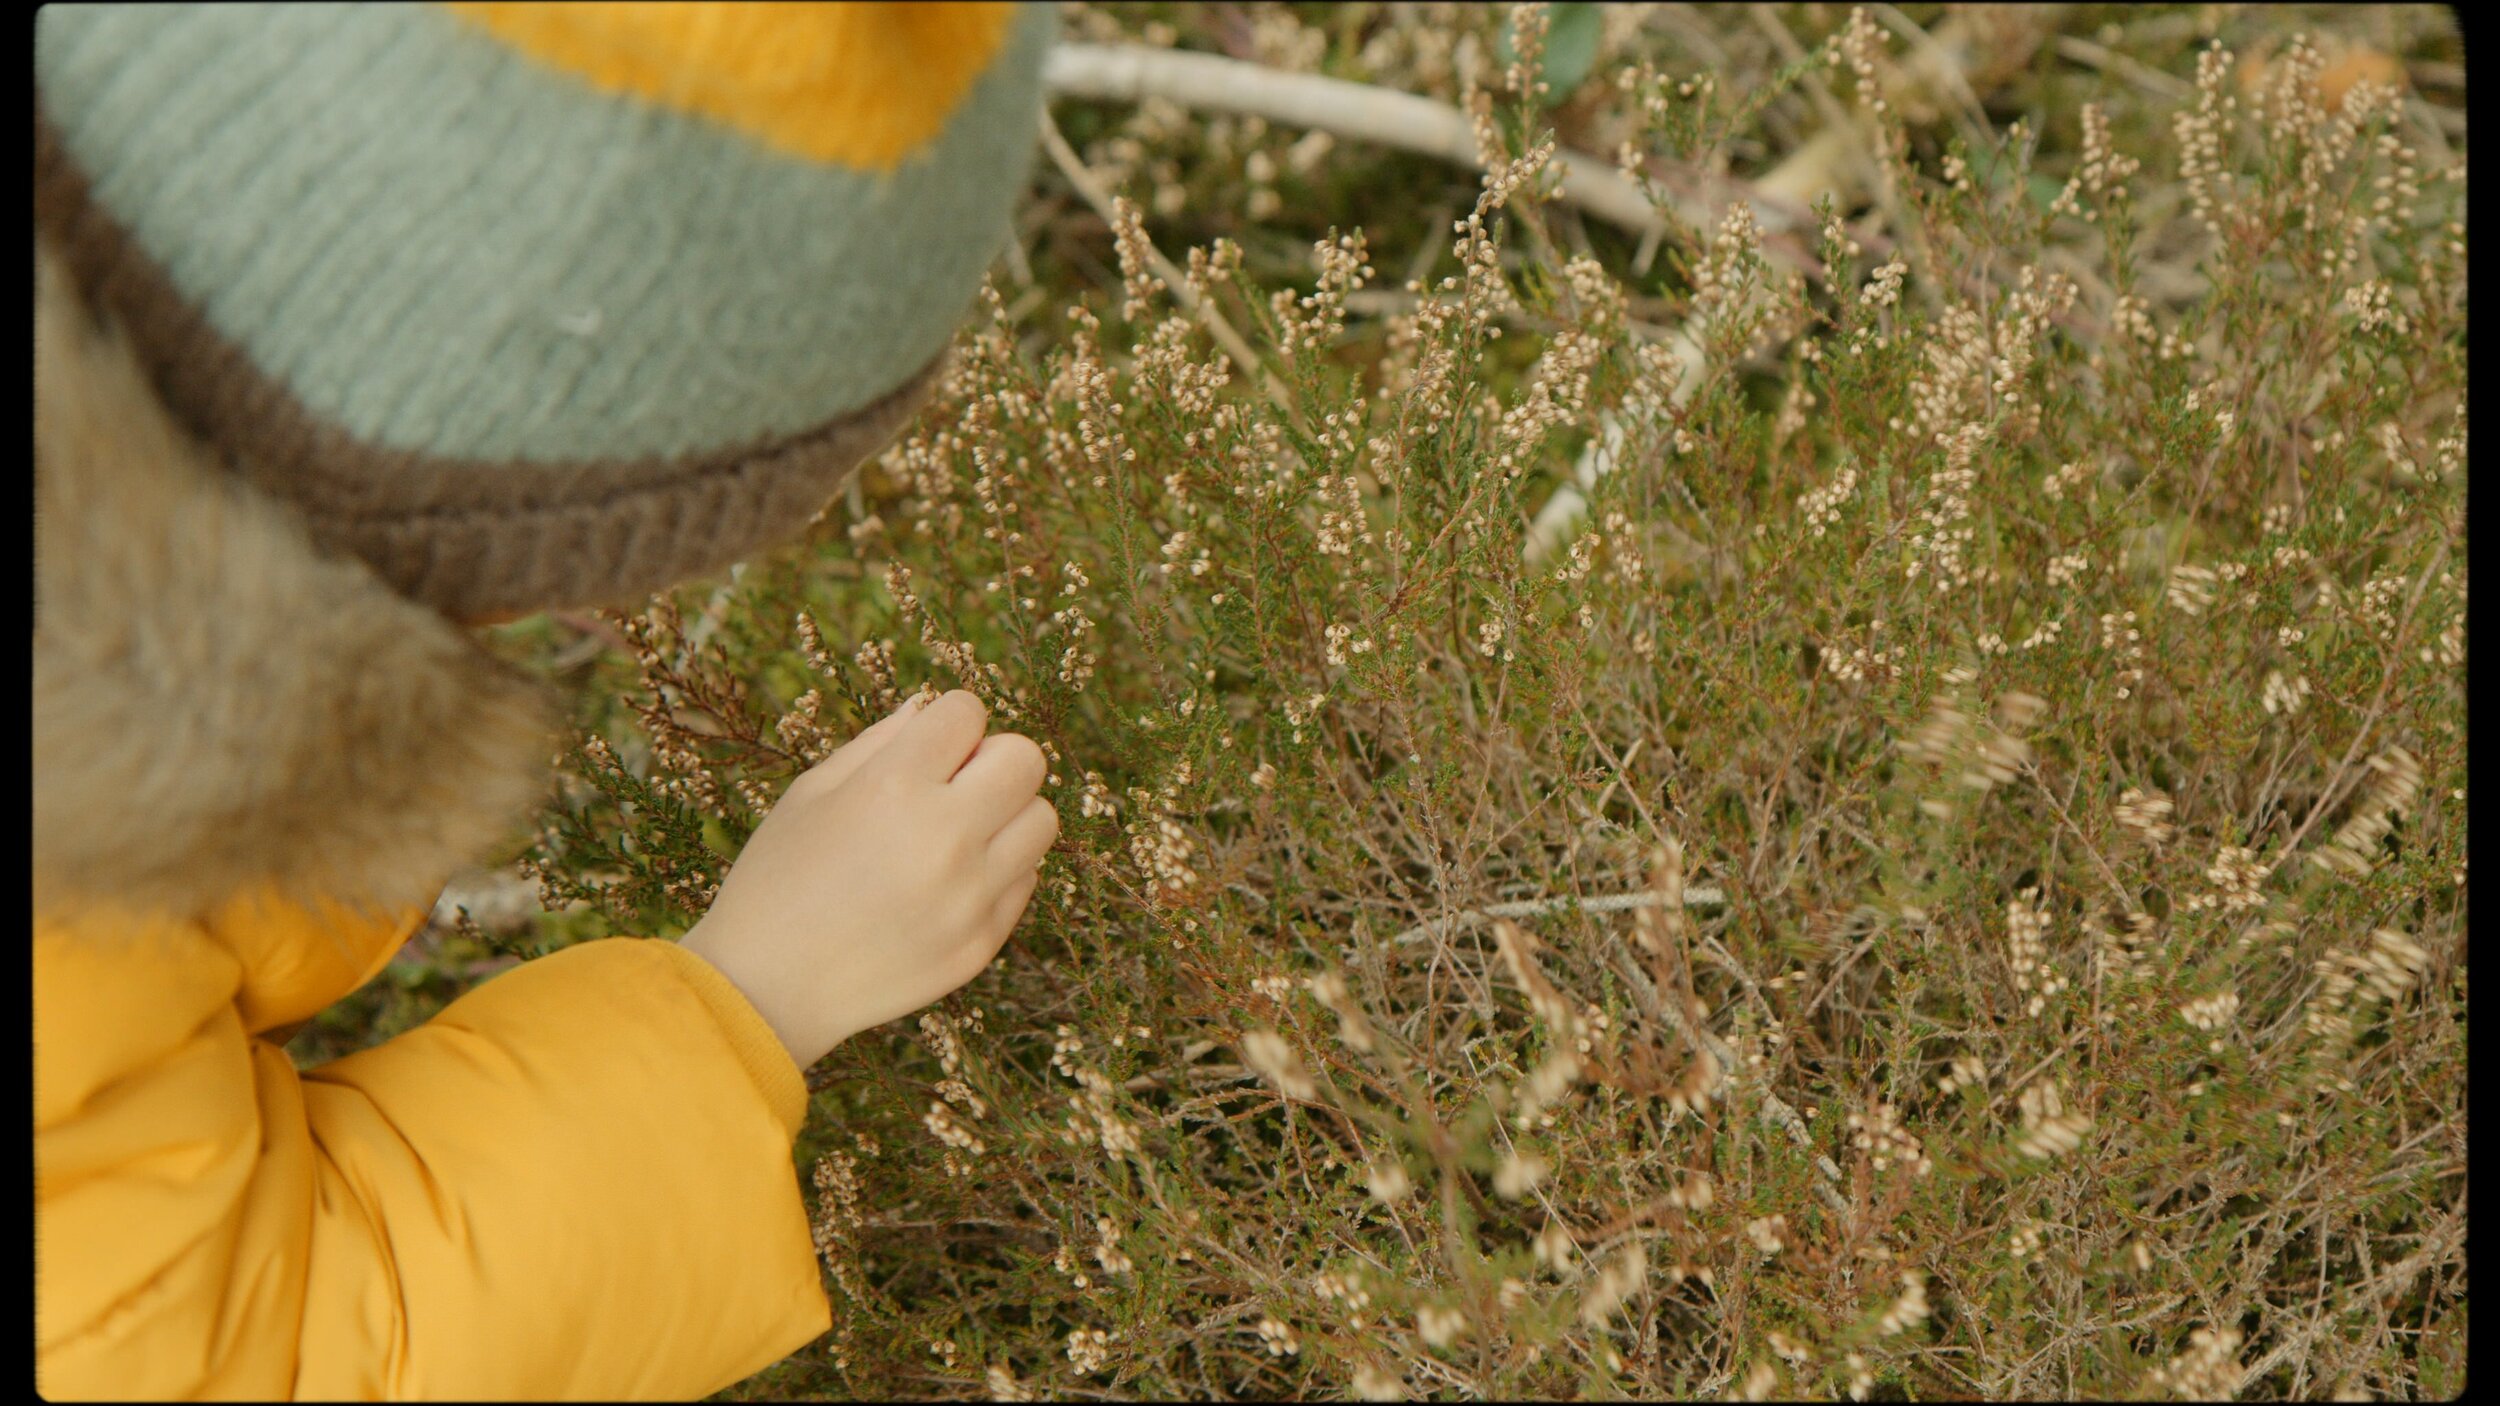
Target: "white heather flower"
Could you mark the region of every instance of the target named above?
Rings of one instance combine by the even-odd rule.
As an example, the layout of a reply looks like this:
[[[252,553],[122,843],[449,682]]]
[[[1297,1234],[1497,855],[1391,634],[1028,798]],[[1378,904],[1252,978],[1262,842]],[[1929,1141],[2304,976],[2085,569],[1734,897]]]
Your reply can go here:
[[[1917,1269],[1906,1269],[1902,1274],[1904,1285],[1903,1292],[1888,1308],[1878,1323],[1878,1331],[1885,1336],[1895,1335],[1925,1320],[1931,1312],[1925,1293],[1925,1274]]]
[[[1718,1096],[1724,1086],[1723,1071],[1717,1059],[1707,1048],[1694,1050],[1690,1063],[1675,1084],[1668,1089],[1666,1097],[1670,1108],[1679,1114],[1699,1114],[1711,1100]]]
[[[2211,1031],[2230,1024],[2235,1017],[2240,1001],[2236,991],[2227,990],[2193,999],[2183,1003],[2179,1008],[2182,1019],[2189,1025],[2199,1030]]]
[[[1520,1199],[1541,1182],[1551,1167],[1543,1156],[1533,1151],[1504,1153],[1495,1170],[1493,1184],[1496,1193],[1506,1199]]]
[[[2174,804],[2165,794],[2129,787],[2120,795],[2116,809],[2116,817],[2119,823],[2149,847],[2160,848],[2175,838],[2176,830],[2168,818],[2173,812]]]
[[[1530,1243],[1536,1262],[1552,1270],[1559,1276],[1567,1276],[1572,1270],[1575,1251],[1573,1239],[1560,1221],[1548,1221]]]
[[[1240,1048],[1246,1063],[1287,1097],[1302,1100],[1310,1100],[1316,1096],[1316,1086],[1304,1069],[1298,1055],[1280,1035],[1271,1030],[1253,1030],[1245,1034]]]
[[[924,1126],[952,1151],[946,1156],[946,1165],[951,1172],[969,1176],[971,1169],[969,1162],[957,1158],[952,1154],[956,1150],[976,1158],[986,1153],[986,1146],[980,1138],[956,1120],[952,1110],[944,1102],[932,1102],[923,1118]]]
[[[1298,1354],[1301,1346],[1298,1337],[1289,1325],[1271,1316],[1263,1316],[1255,1326],[1263,1348],[1274,1358]]]
[[[2199,615],[2212,606],[2215,597],[2215,574],[2211,569],[2188,564],[2181,564],[2173,568],[2169,576],[2166,598],[2171,606],[2191,616]]]
[[[1715,1195],[1713,1185],[1705,1173],[1691,1172],[1674,1192],[1675,1203],[1682,1207],[1697,1211],[1707,1210],[1713,1203]]]
[[[1920,1140],[1900,1125],[1896,1108],[1891,1103],[1878,1101],[1869,1114],[1849,1113],[1845,1121],[1851,1131],[1850,1146],[1870,1152],[1872,1169],[1882,1172],[1898,1160],[1915,1176],[1924,1177],[1932,1172],[1932,1160],[1925,1157]]]
[[[2144,677],[2144,651],[2136,611],[2105,612],[2099,617],[2102,647],[2116,653],[2121,665],[2117,675],[2116,696],[2121,699],[2131,698]]]
[[[2216,886],[2216,894],[2191,896],[2188,903],[2191,908],[2220,907],[2226,912],[2236,912],[2260,906],[2264,901],[2261,888],[2268,869],[2250,847],[2223,845],[2218,847],[2216,859],[2205,871],[2205,878]]]
[[[1084,787],[1080,800],[1080,814],[1084,819],[1100,816],[1117,818],[1118,806],[1104,777],[1098,772],[1088,770],[1084,775]]]
[[[1092,1286],[1091,1277],[1077,1269],[1074,1254],[1067,1243],[1062,1243],[1055,1249],[1051,1264],[1055,1271],[1067,1277],[1075,1288],[1082,1290]]]
[[[1401,1161],[1393,1157],[1381,1157],[1369,1162],[1366,1171],[1366,1183],[1368,1192],[1373,1199],[1384,1205],[1395,1205],[1411,1194],[1413,1187],[1412,1179]]]
[[[992,1363],[986,1370],[986,1384],[990,1399],[1007,1402],[1028,1402],[1034,1399],[1031,1388],[1017,1378],[1011,1367],[1003,1363]]]
[[[2167,1390],[2184,1400],[2225,1400],[2235,1394],[2241,1384],[2242,1370],[2237,1357],[2243,1336],[2237,1328],[2215,1329],[2200,1327],[2191,1334],[2188,1348],[2151,1373],[2149,1381],[2156,1389]]]
[[[1199,875],[1188,862],[1194,847],[1186,830],[1168,815],[1155,816],[1150,824],[1130,825],[1130,857],[1151,881],[1153,893],[1160,902],[1184,894],[1198,882]]]
[[[1356,1003],[1341,975],[1334,971],[1326,971],[1306,980],[1305,984],[1317,1000],[1339,1018],[1339,1038],[1353,1050],[1366,1053],[1374,1049],[1375,1041],[1369,1023]]]
[[[1099,1265],[1107,1274],[1122,1275],[1129,1273],[1133,1266],[1131,1259],[1117,1248],[1122,1232],[1115,1222],[1105,1216],[1096,1221],[1098,1241],[1094,1254]]]
[[[2022,1091],[2017,1103],[2025,1130],[2016,1143],[2022,1155],[2038,1160],[2047,1160],[2075,1150],[2092,1126],[2091,1119],[2079,1111],[2069,1112],[2064,1109],[2060,1092],[2055,1084],[2035,1083]]]
[[[1075,1372],[1081,1376],[1090,1375],[1100,1371],[1108,1363],[1109,1345],[1116,1335],[1102,1330],[1080,1328],[1071,1332],[1066,1341],[1066,1353]]]
[[[2039,902],[2037,888],[2027,888],[2007,905],[2009,961],[2016,990],[2027,997],[2024,1008],[2026,1016],[2040,1016],[2048,998],[2067,987],[2066,978],[2047,963],[2046,942],[2050,919],[2045,905]]]
[[[1855,493],[1858,483],[1857,471],[1853,465],[1843,465],[1828,484],[1798,497],[1797,505],[1813,537],[1820,538],[1840,521],[1840,509]]]
[[[2018,1261],[2025,1259],[2036,1253],[2043,1238],[2043,1226],[2037,1221],[2029,1221],[2019,1228],[2011,1238],[2009,1256]]]
[[[1076,1069],[1069,1057],[1084,1050],[1084,1041],[1071,1026],[1062,1024],[1056,1027],[1051,1066],[1060,1073],[1072,1079],[1077,1078]]]
[[[1948,1066],[1948,1072],[1940,1078],[1938,1088],[1940,1093],[1948,1096],[1965,1087],[1984,1088],[1987,1078],[1985,1062],[1977,1056],[1966,1052],[1953,1057]]]
[[[1454,1308],[1427,1305],[1417,1311],[1417,1331],[1428,1345],[1435,1348],[1444,1348],[1453,1343],[1467,1322],[1464,1313]]]
[[[1326,650],[1326,662],[1332,666],[1341,666],[1348,662],[1346,646],[1353,633],[1351,627],[1341,624],[1330,624],[1325,628]]]
[[[960,1080],[946,1079],[937,1084],[937,1091],[946,1102],[960,1107],[974,1119],[987,1117],[988,1109],[985,1101]]]
[[[1375,1362],[1366,1361],[1357,1367],[1353,1374],[1351,1388],[1353,1395],[1358,1399],[1368,1401],[1397,1401],[1405,1399],[1405,1384],[1397,1374]]]
[[[1580,1058],[1574,1050],[1559,1050],[1545,1059],[1517,1088],[1515,1104],[1517,1125],[1524,1128],[1538,1122],[1540,1115],[1566,1093],[1581,1074]]]
[[[1580,1322],[1593,1328],[1604,1324],[1643,1282],[1647,1273],[1646,1248],[1636,1242],[1627,1246],[1597,1273],[1583,1299],[1579,1312]]]
[[[2364,978],[2381,999],[2393,1001],[2411,987],[2430,959],[2428,952],[2405,935],[2392,929],[2380,928],[2373,931],[2362,971]]]
[[[2342,300],[2345,311],[2354,316],[2359,327],[2366,333],[2384,329],[2402,335],[2410,330],[2410,321],[2406,314],[2395,307],[2393,289],[2384,280],[2372,279],[2348,288]]]
[[[1067,1100],[1073,1115],[1066,1120],[1064,1137],[1075,1144],[1084,1145],[1097,1142],[1108,1156],[1117,1157],[1140,1151],[1141,1146],[1135,1128],[1112,1109],[1112,1087],[1106,1077],[1091,1068],[1076,1068],[1074,1076],[1082,1087],[1081,1093]]]
[[[962,1059],[962,1046],[952,1018],[942,1012],[930,1011],[919,1017],[918,1025],[927,1044],[939,1061],[943,1074],[951,1079],[959,1072]]]
[[[2400,746],[2370,757],[2368,765],[2374,775],[2362,792],[2351,815],[2323,849],[2310,855],[2313,865],[2354,878],[2367,874],[2392,828],[2392,818],[2410,812],[2421,789],[2423,774],[2418,760]]]
[[[2111,141],[2107,114],[2099,104],[2087,104],[2081,109],[2082,131],[2081,157],[2068,184],[2051,203],[2049,213],[2075,215],[2087,223],[2097,222],[2100,211],[2084,204],[2083,196],[2097,202],[2107,199],[2123,199],[2126,193],[2121,183],[2138,171],[2140,162],[2115,150]]]

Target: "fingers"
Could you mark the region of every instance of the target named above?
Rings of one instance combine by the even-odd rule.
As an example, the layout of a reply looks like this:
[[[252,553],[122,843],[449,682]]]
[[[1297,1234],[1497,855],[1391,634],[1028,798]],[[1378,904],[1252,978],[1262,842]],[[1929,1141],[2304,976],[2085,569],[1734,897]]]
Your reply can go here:
[[[1027,800],[1033,797],[1047,775],[1046,759],[1037,744],[1022,735],[1000,733],[983,738],[956,775],[950,787],[974,807],[973,814],[992,818],[993,828],[1014,816]]]
[[[950,780],[981,743],[987,712],[976,696],[965,690],[950,691],[908,718],[885,752],[896,765],[906,767],[917,776],[942,782]]]
[[[1030,798],[990,842],[990,855],[997,871],[1014,876],[1031,875],[1056,839],[1059,829],[1059,818],[1055,809],[1046,799],[1037,795]]]

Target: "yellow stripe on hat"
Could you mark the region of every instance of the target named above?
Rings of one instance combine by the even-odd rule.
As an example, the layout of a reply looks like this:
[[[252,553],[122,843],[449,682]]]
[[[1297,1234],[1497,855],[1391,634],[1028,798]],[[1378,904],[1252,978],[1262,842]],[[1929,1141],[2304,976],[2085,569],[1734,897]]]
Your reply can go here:
[[[509,0],[462,0],[447,7],[523,53],[608,89],[731,125],[788,154],[869,169],[890,169],[934,138],[1003,45],[1014,15],[1007,3],[514,3]]]

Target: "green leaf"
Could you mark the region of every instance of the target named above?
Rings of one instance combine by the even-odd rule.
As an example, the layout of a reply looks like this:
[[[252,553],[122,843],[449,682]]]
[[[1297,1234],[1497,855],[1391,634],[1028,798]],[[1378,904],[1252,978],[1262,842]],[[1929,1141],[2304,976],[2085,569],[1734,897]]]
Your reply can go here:
[[[1602,7],[1594,3],[1558,3],[1550,6],[1541,75],[1547,86],[1546,104],[1551,107],[1562,102],[1587,78],[1595,63],[1602,31]],[[1516,61],[1511,24],[1507,19],[1496,40],[1497,60],[1506,65]]]

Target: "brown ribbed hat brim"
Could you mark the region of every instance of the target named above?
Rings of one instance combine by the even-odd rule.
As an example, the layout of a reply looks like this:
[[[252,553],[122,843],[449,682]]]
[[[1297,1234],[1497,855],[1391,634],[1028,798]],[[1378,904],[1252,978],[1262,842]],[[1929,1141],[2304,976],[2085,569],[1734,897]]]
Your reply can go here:
[[[39,110],[36,121],[36,217],[38,234],[56,244],[85,300],[128,335],[141,365],[174,416],[215,450],[227,467],[300,511],[319,546],[365,560],[396,590],[458,619],[566,604],[625,603],[678,580],[710,573],[793,535],[830,500],[860,463],[892,441],[926,400],[939,373],[934,361],[893,392],[815,430],[699,454],[557,463],[436,457],[378,447],[313,414],[218,331],[91,195],[87,181]]]

